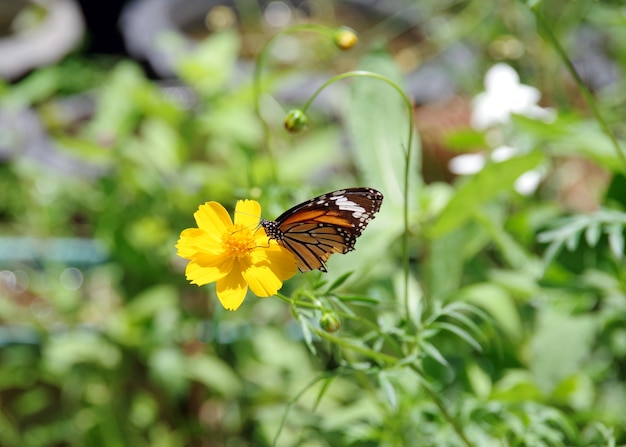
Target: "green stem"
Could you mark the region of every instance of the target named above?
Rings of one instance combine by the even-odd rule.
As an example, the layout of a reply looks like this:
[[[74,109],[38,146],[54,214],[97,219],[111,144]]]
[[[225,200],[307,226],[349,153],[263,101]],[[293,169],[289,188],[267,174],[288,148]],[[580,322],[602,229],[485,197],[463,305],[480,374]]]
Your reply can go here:
[[[426,380],[426,375],[414,361],[407,363],[400,358],[374,351],[366,347],[357,345],[346,340],[334,336],[319,329],[313,329],[313,332],[319,337],[325,339],[338,346],[354,351],[381,363],[383,365],[392,366],[402,366],[406,365],[412,369],[419,377],[422,383],[422,387],[438,408],[444,418],[452,427],[464,444],[468,447],[473,447],[471,443],[467,438],[461,426],[448,411],[438,393],[431,388]],[[281,294],[275,296],[294,307],[304,307],[324,311],[332,311],[345,318],[350,318],[373,327],[374,330],[380,332],[380,329],[373,323],[350,314],[336,311],[332,309],[326,309],[321,305],[314,302],[295,300]],[[394,345],[399,349],[397,345],[394,340]]]
[[[558,54],[570,74],[576,82],[578,87],[583,95],[596,118],[603,130],[610,140],[615,150],[617,156],[623,164],[624,171],[626,168],[626,158],[618,142],[601,113],[593,96],[584,83],[567,55],[565,51],[539,11],[533,9],[538,24],[544,37],[550,42]]]
[[[338,346],[346,349],[351,350],[380,363],[392,366],[398,363],[398,359],[396,357],[372,350],[370,348],[352,343],[345,339],[337,337],[320,329],[312,328],[312,331],[319,337],[325,339]]]
[[[410,368],[420,376],[420,381],[422,385],[422,389],[426,392],[438,408],[444,418],[452,427],[464,444],[468,447],[473,447],[472,443],[468,439],[465,434],[463,428],[453,417],[448,411],[442,400],[437,392],[431,388],[429,384],[421,379],[425,376],[418,366],[411,363]]]
[[[409,225],[409,189],[410,169],[411,151],[414,131],[413,106],[410,100],[402,89],[394,82],[384,76],[373,72],[365,71],[351,71],[334,76],[319,87],[300,110],[304,113],[313,101],[321,92],[324,88],[337,81],[352,77],[367,77],[383,81],[392,87],[399,93],[403,100],[407,110],[409,119],[408,144],[405,153],[404,188],[404,206],[403,220],[404,230],[402,238],[402,254],[404,274],[404,299],[405,317],[408,325],[411,321],[410,314],[409,291],[409,253],[408,249]]]

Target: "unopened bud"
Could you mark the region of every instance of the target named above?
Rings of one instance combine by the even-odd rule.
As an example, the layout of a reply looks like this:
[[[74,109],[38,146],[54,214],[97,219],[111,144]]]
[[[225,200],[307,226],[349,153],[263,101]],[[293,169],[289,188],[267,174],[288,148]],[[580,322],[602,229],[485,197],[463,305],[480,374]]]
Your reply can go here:
[[[342,27],[335,32],[334,40],[336,45],[342,50],[348,50],[354,47],[358,42],[358,37],[356,33],[351,29],[346,27]]]
[[[284,125],[287,130],[292,133],[297,133],[304,129],[308,124],[308,119],[306,115],[302,111],[298,109],[294,109],[289,112],[286,117],[284,121]]]
[[[333,313],[324,313],[320,320],[320,327],[325,331],[331,333],[335,332],[341,328],[341,322],[337,316]]]

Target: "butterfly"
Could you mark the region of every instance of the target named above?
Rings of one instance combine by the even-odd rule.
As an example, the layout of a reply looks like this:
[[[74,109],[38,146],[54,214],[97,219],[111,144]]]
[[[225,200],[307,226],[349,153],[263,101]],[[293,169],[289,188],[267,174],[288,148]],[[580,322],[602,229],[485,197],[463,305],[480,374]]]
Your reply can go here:
[[[260,224],[265,230],[268,237],[275,240],[294,255],[299,269],[304,272],[316,269],[327,272],[325,263],[333,253],[345,253],[354,250],[356,240],[381,207],[383,194],[373,188],[348,188],[323,194],[293,207],[282,214],[274,221],[261,219]]]

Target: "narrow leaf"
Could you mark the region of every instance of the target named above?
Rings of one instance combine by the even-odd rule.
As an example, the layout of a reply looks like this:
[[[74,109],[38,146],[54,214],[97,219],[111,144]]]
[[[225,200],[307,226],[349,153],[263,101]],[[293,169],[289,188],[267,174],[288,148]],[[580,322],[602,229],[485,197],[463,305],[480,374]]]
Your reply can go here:
[[[623,226],[620,224],[614,224],[607,228],[607,231],[609,240],[609,244],[612,252],[618,259],[622,258],[624,254],[624,243]]]
[[[313,406],[313,410],[316,410],[318,406],[329,387],[332,382],[337,376],[333,375],[330,376],[324,380],[321,388],[317,396]]]
[[[456,319],[460,323],[464,325],[475,334],[482,335],[482,333],[479,328],[477,324],[465,315],[459,312],[454,311],[447,314],[450,318]]]
[[[549,245],[544,254],[544,269],[548,268],[547,267],[552,261],[557,254],[558,254],[562,247],[562,245],[560,241],[555,241]]]
[[[570,251],[575,251],[578,246],[578,245],[580,238],[580,234],[579,232],[575,232],[565,239],[565,244],[566,248]]]
[[[304,341],[309,350],[313,355],[317,355],[316,349],[313,343],[313,335],[309,327],[309,323],[302,314],[298,315],[298,320],[302,329]]]
[[[599,223],[595,222],[589,225],[585,232],[585,239],[587,243],[590,247],[595,247],[598,242],[600,238],[601,234],[601,227]]]
[[[394,410],[397,409],[397,399],[395,390],[393,386],[384,371],[378,374],[378,379],[382,390],[387,399]]]
[[[448,368],[449,364],[440,352],[430,343],[423,341],[419,343],[421,348],[425,353],[443,366]]]
[[[369,296],[357,295],[336,295],[337,298],[343,302],[365,303],[370,304],[376,304],[380,302],[380,300]]]
[[[439,327],[455,334],[464,340],[478,351],[482,352],[482,348],[474,338],[467,332],[463,329],[458,326],[443,322],[439,322],[434,324]]]
[[[344,273],[337,278],[332,283],[328,288],[325,293],[329,294],[342,285],[353,273],[353,271],[349,271],[349,272]]]

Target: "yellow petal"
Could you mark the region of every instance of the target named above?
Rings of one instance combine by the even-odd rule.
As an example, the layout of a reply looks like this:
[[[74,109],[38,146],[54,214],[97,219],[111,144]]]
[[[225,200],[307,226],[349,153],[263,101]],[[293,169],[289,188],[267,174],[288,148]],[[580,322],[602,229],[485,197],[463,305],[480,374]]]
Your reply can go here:
[[[225,309],[234,311],[238,309],[245,299],[248,287],[246,282],[241,273],[240,268],[233,268],[229,274],[217,282],[216,290],[219,300]]]
[[[297,267],[296,260],[293,254],[283,247],[279,245],[274,241],[271,241],[269,247],[258,247],[251,255],[251,263],[255,266],[268,266],[281,281],[291,278],[297,272]]]
[[[282,286],[282,282],[276,275],[268,265],[261,265],[259,266],[253,266],[243,272],[243,276],[248,283],[253,293],[260,297],[266,297],[274,295]]]
[[[209,253],[219,257],[223,251],[223,247],[221,242],[221,238],[217,235],[197,228],[190,228],[182,231],[178,242],[176,246],[178,250],[178,255],[187,259],[191,259],[198,253]]]
[[[203,233],[202,230],[195,228],[190,228],[182,231],[179,239],[176,245],[178,257],[179,256],[186,259],[190,259],[197,251],[195,243],[195,238],[199,235],[199,231]]]
[[[261,214],[261,208],[259,202],[252,200],[239,200],[236,205],[234,219],[236,225],[239,224],[246,228],[253,230],[258,226]]]
[[[209,233],[220,235],[229,230],[232,226],[232,220],[223,206],[217,202],[211,201],[199,206],[198,210],[194,213],[194,217],[199,228],[204,230]]]
[[[199,286],[218,281],[227,276],[233,269],[234,261],[232,258],[224,257],[218,257],[203,255],[199,255],[189,262],[186,268],[186,277],[191,283],[199,285]]]
[[[282,286],[282,282],[295,274],[297,270],[296,262],[294,256],[289,252],[276,244],[272,244],[269,248],[259,248],[250,256],[252,264],[243,271],[243,275],[249,285],[251,290],[258,296],[263,297],[274,295]]]

